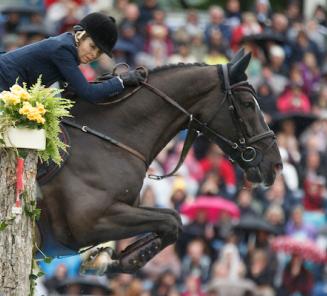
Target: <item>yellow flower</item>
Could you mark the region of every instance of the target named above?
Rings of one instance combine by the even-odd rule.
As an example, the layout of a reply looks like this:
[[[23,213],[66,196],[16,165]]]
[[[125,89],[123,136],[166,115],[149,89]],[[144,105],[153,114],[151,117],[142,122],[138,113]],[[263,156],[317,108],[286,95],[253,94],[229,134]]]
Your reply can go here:
[[[30,100],[31,96],[26,90],[19,85],[17,83],[10,88],[11,93],[15,95],[21,99],[22,101],[26,101]]]
[[[36,120],[38,116],[38,114],[37,113],[32,111],[33,112],[29,112],[26,116],[28,119],[32,121],[36,121]]]
[[[38,102],[36,103],[36,107],[39,113],[43,115],[46,113],[46,110],[43,104]]]
[[[30,113],[33,109],[32,105],[28,102],[24,102],[22,107],[19,110],[19,114],[26,115]]]
[[[14,84],[14,86],[13,84],[11,88],[10,86],[10,90],[12,93],[19,92],[23,89],[20,85],[16,84]]]
[[[44,124],[45,123],[45,119],[41,116],[38,116],[36,120],[38,122],[36,123]]]
[[[0,93],[0,98],[4,101],[5,105],[16,105],[20,103],[21,102],[20,98],[16,95],[8,91],[4,91]]]
[[[21,91],[20,97],[22,101],[29,101],[31,97],[31,96],[27,91],[23,91],[22,93]]]
[[[38,109],[38,107],[34,107],[28,102],[24,102],[22,107],[19,109],[19,113],[26,116],[27,119],[31,121],[35,121],[38,123],[43,124],[45,123],[45,119],[42,117],[41,113]],[[44,110],[40,110],[46,112],[44,108]]]

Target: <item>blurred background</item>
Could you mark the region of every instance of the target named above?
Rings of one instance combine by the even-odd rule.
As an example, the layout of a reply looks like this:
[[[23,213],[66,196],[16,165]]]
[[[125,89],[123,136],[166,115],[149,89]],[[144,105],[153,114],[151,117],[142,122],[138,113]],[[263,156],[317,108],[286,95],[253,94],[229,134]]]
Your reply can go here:
[[[257,91],[259,104],[271,128],[275,131],[284,163],[284,170],[271,188],[255,187],[245,181],[239,168],[228,160],[220,149],[199,137],[176,177],[158,181],[146,179],[141,193],[142,205],[174,208],[181,213],[184,224],[184,232],[176,244],[165,249],[135,275],[79,276],[80,258],[75,256],[39,263],[45,274],[38,279],[36,295],[190,296],[285,295],[327,295],[327,272],[326,263],[327,235],[326,215],[327,205],[327,43],[326,1],[270,0],[235,0],[217,1],[195,0],[136,0],[0,0],[0,50],[5,52],[68,31],[84,16],[91,12],[100,11],[115,17],[119,28],[119,39],[115,47],[113,59],[102,56],[90,65],[82,65],[81,70],[89,81],[112,69],[116,63],[126,62],[133,68],[143,65],[151,69],[165,64],[180,63],[226,64],[240,47],[252,52],[252,59],[247,71],[248,78]],[[151,166],[152,173],[165,174],[176,164],[186,132],[181,132],[158,156]],[[122,249],[132,240],[125,240],[114,243],[116,249]]]

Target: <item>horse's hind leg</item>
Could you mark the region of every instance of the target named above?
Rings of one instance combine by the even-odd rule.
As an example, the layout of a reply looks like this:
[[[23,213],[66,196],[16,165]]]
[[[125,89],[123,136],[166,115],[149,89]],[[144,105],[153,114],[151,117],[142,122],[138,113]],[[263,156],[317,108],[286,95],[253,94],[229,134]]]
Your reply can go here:
[[[175,211],[168,209],[158,209],[152,208],[132,207],[126,204],[116,204],[111,207],[107,216],[102,218],[93,229],[92,234],[99,239],[104,240],[117,240],[135,236],[146,233],[150,233],[134,243],[117,255],[117,260],[111,262],[108,266],[107,272],[126,272],[130,273],[134,272],[141,267],[162,249],[176,241],[181,230],[181,224],[179,216]]]

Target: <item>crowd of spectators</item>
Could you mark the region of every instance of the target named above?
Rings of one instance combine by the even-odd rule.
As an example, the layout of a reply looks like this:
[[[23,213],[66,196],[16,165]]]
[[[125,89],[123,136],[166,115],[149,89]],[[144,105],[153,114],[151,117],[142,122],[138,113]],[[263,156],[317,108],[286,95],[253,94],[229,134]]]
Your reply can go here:
[[[289,255],[273,250],[271,242],[276,236],[285,235],[301,240],[312,240],[316,247],[326,251],[327,243],[326,215],[327,211],[327,64],[327,22],[326,7],[316,5],[312,16],[305,20],[298,1],[286,1],[283,11],[274,11],[269,0],[254,0],[251,8],[246,11],[241,10],[240,0],[226,0],[226,7],[210,6],[205,23],[200,21],[200,11],[189,9],[182,12],[182,25],[171,24],[167,19],[167,14],[156,0],[133,1],[125,0],[45,0],[43,10],[3,13],[0,19],[0,46],[3,51],[9,51],[27,44],[70,30],[87,12],[102,11],[115,17],[119,30],[119,37],[112,60],[104,56],[90,65],[80,66],[88,80],[93,80],[102,73],[110,71],[116,63],[127,63],[132,68],[143,66],[152,68],[169,63],[192,63],[225,64],[241,46],[253,54],[247,73],[248,78],[257,91],[259,103],[267,121],[276,133],[284,167],[283,172],[269,189],[259,186],[253,188],[247,183],[238,167],[230,162],[218,147],[199,137],[176,177],[160,181],[146,180],[141,193],[141,203],[148,206],[169,207],[181,212],[182,204],[195,202],[199,196],[220,196],[236,204],[240,211],[240,221],[249,215],[273,227],[274,231],[259,228],[245,231],[236,228],[239,222],[223,211],[214,222],[208,220],[204,212],[199,211],[194,219],[183,215],[184,231],[176,245],[168,247],[153,259],[136,275],[121,274],[102,277],[88,294],[95,295],[108,295],[104,286],[109,285],[115,296],[182,296],[247,295],[277,296],[292,295],[327,295],[327,265],[322,262],[310,262],[303,254]],[[77,275],[65,260],[40,280],[44,288],[43,295],[59,293],[58,285],[67,295],[81,295],[79,282],[67,286],[65,292],[62,287],[63,281]],[[182,132],[161,152],[151,166],[151,171],[161,175],[171,170],[178,159],[184,137]],[[124,247],[130,240],[117,242],[116,248]]]

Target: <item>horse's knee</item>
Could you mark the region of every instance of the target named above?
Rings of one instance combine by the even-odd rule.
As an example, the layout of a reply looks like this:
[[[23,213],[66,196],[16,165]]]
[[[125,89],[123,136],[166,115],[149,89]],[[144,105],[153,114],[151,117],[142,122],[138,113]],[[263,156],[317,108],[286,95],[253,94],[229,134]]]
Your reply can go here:
[[[182,226],[182,222],[180,214],[175,210],[173,209],[167,209],[168,213],[174,217],[179,225]]]
[[[162,238],[163,237],[167,244],[170,244],[176,242],[178,238],[180,231],[180,226],[178,222],[174,216],[168,215],[165,221],[160,226],[160,230]]]

